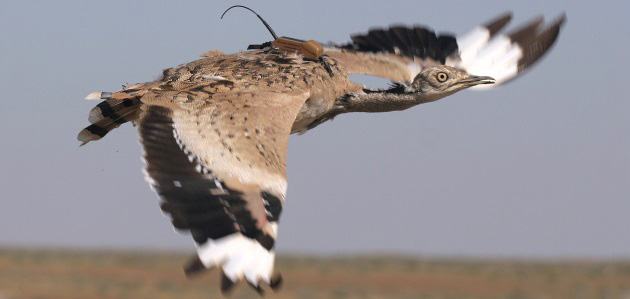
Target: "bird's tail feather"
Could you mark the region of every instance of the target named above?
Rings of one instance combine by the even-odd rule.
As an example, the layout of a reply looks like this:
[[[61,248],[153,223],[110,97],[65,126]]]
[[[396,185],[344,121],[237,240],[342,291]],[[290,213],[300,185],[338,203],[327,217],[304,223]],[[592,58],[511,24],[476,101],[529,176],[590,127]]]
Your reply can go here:
[[[136,84],[129,86],[118,92],[94,92],[88,95],[85,99],[92,100],[104,100],[94,107],[89,114],[88,121],[92,124],[85,128],[78,134],[77,138],[83,145],[91,141],[99,140],[112,130],[127,122],[136,120],[138,118],[141,104],[140,98],[145,94],[150,84]]]

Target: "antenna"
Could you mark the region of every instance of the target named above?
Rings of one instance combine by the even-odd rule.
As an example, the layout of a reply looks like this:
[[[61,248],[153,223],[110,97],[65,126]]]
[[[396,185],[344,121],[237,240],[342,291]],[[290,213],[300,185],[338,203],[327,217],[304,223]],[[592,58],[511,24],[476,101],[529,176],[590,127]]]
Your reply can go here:
[[[262,22],[269,31],[275,40],[279,38],[277,36],[269,24],[259,15],[253,10],[245,6],[239,5],[234,5],[225,10],[221,17],[221,20],[225,14],[231,9],[235,7],[239,7],[244,8],[254,13]]]

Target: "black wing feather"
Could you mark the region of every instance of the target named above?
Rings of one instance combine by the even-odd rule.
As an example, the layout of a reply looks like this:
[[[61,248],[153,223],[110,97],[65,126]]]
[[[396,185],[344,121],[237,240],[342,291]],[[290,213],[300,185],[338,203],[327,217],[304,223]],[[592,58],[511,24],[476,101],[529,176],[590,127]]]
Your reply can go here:
[[[395,26],[387,29],[372,29],[366,34],[360,34],[351,36],[352,43],[341,46],[341,48],[350,49],[365,52],[378,52],[398,54],[409,57],[419,57],[423,59],[429,58],[441,63],[445,63],[446,58],[459,50],[454,36],[449,34],[437,35],[433,30],[423,27],[415,27],[411,28],[402,26]],[[395,49],[400,51],[397,53]]]
[[[195,241],[201,245],[209,239],[217,239],[238,232],[252,239],[263,238],[262,233],[256,226],[256,222],[247,208],[247,204],[241,192],[226,187],[208,171],[201,173],[195,160],[191,161],[188,156],[178,144],[174,132],[174,128],[169,109],[157,106],[149,106],[140,124],[139,129],[141,140],[145,150],[146,172],[151,179],[152,185],[162,200],[161,209],[170,215],[173,224],[177,229],[190,230]],[[274,207],[277,211],[282,208]]]

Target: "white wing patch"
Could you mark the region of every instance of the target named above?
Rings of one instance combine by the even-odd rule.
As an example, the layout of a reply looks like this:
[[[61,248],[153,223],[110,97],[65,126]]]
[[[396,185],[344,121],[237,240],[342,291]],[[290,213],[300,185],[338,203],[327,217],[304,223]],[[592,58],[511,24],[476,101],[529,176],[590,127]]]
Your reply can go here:
[[[517,75],[518,71],[518,61],[522,56],[522,50],[516,42],[512,42],[507,35],[500,34],[490,39],[490,31],[484,27],[477,27],[467,34],[457,38],[458,45],[460,48],[460,61],[455,66],[465,69],[468,73],[476,75],[489,76],[493,77],[496,81],[498,85]],[[473,87],[473,89],[484,89],[491,88],[494,86],[483,84]]]
[[[460,57],[462,61],[470,61],[476,56],[479,51],[488,41],[490,37],[490,33],[488,29],[484,27],[476,27],[468,33],[460,37],[456,38],[458,46],[460,50]]]
[[[518,71],[518,60],[523,56],[523,51],[517,43],[511,41],[509,37],[505,35],[499,35],[492,39],[485,47],[481,48],[475,52],[468,51],[466,56],[462,58],[460,65],[463,69],[472,74],[494,77],[498,84],[499,84],[517,75]],[[489,88],[489,85],[479,85],[473,88],[479,89]]]
[[[206,268],[221,267],[228,278],[233,281],[238,281],[244,277],[248,281],[254,285],[257,286],[261,280],[270,285],[275,255],[274,251],[268,251],[257,241],[246,237],[239,233],[235,233],[216,240],[209,240],[203,245],[199,246],[197,250],[199,258]],[[277,227],[277,225],[272,226]]]
[[[544,55],[554,43],[566,16],[562,15],[545,28],[542,28],[543,18],[539,17],[511,32],[496,34],[509,20],[510,16],[506,15],[483,26],[477,27],[467,34],[456,38],[460,54],[458,59],[448,60],[451,66],[462,68],[471,74],[481,76],[490,76],[494,78],[497,84],[491,85],[477,85],[472,89],[480,89],[491,88],[513,79]]]

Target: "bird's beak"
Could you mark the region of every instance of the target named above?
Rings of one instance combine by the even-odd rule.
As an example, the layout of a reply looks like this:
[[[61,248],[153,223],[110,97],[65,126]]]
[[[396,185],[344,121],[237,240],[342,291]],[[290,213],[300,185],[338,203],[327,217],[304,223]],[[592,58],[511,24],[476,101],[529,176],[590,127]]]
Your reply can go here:
[[[470,77],[462,80],[458,83],[468,86],[466,87],[471,87],[476,85],[485,84],[493,84],[497,82],[494,78],[487,76],[477,76],[471,75]]]

